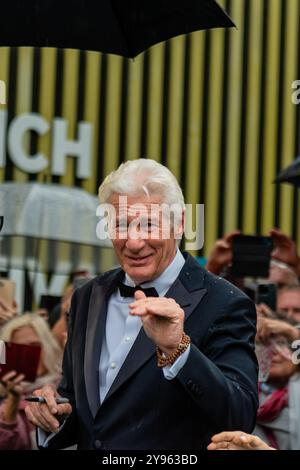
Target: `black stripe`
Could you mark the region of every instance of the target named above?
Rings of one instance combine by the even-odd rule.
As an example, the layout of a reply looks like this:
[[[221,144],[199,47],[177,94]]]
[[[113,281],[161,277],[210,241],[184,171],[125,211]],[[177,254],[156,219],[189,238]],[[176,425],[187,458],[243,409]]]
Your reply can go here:
[[[100,88],[99,111],[99,122],[98,145],[97,173],[97,177],[95,183],[95,193],[99,192],[98,191],[98,187],[103,180],[104,172],[104,157],[105,123],[107,100],[106,92],[107,80],[107,55],[102,53],[101,60],[101,84]]]
[[[202,139],[200,151],[201,164],[200,171],[199,203],[204,204],[206,203],[206,186],[205,188],[206,180],[207,156],[207,147],[208,125],[209,102],[210,82],[210,69],[211,47],[211,33],[209,30],[204,33],[205,35],[204,62],[204,74],[202,96],[203,94],[202,119],[202,128],[201,133]],[[201,249],[198,254],[200,257],[203,253],[203,249]],[[205,246],[205,240],[204,242],[204,248]]]
[[[85,95],[86,73],[86,51],[80,51],[78,70],[78,78],[77,101],[77,115],[76,130],[76,134],[78,133],[78,129],[79,123],[84,120],[84,111]],[[73,172],[74,185],[80,187],[82,186],[82,179],[76,176],[76,169],[77,163],[75,163]]]
[[[149,50],[146,50],[144,54],[143,73],[142,95],[141,106],[141,133],[140,152],[140,156],[144,158],[144,157],[148,157],[152,158],[157,156],[151,156],[146,155],[147,149],[147,141],[148,137],[147,135],[148,125],[149,107],[148,102],[149,104],[149,79],[150,65]]]
[[[166,165],[167,161],[167,149],[168,127],[169,105],[169,96],[170,74],[170,49],[171,45],[169,41],[166,41],[164,48],[164,70],[163,93],[163,100],[162,123],[161,146],[161,163]]]
[[[224,233],[225,213],[225,196],[226,192],[227,152],[228,126],[228,112],[230,104],[229,101],[229,67],[230,39],[231,35],[229,29],[225,29],[224,52],[223,79],[222,101],[221,128],[221,136],[219,154],[220,152],[220,165],[218,191],[219,195],[218,206],[218,238],[222,237]],[[231,0],[226,0],[225,9],[230,15],[231,5]]]
[[[40,81],[41,72],[40,68],[41,64],[41,57],[40,48],[34,48],[33,69],[32,92],[32,98],[31,109],[34,114],[39,112],[40,88],[41,80]],[[37,133],[31,131],[30,142],[30,155],[36,155],[38,148],[38,141],[39,137]],[[37,181],[37,174],[32,172],[29,176],[29,181]]]
[[[269,0],[264,0],[263,19],[263,26],[262,43],[261,47],[262,51],[261,60],[261,76],[260,99],[259,131],[258,159],[257,162],[257,193],[256,216],[256,232],[258,236],[261,232],[263,212],[262,211],[262,200],[264,192],[263,183],[263,174],[264,152],[265,130],[266,108],[267,75],[268,40],[268,27],[269,9],[270,7]]]
[[[18,48],[12,47],[14,48],[10,48],[9,55],[9,82],[8,89],[7,112],[7,122],[8,128],[15,117],[16,111],[17,87],[19,78],[17,73],[18,57],[19,52]],[[8,153],[7,151],[6,158],[6,162],[4,174],[5,174],[5,181],[11,181],[13,178],[13,164],[9,157]]]
[[[55,117],[62,117],[63,89],[64,67],[64,52],[61,48],[57,50],[56,66],[56,70],[55,91],[55,102],[54,111]],[[52,175],[51,180],[54,183],[60,183],[60,176]]]
[[[10,48],[9,55],[9,82],[8,89],[7,112],[7,121],[8,127],[12,121],[15,117],[16,109],[16,98],[18,77],[17,73],[18,57],[19,52],[18,48],[12,47],[14,48]],[[5,253],[7,260],[7,272],[11,269],[12,265],[11,261],[12,255],[11,251],[12,247],[11,240],[9,237],[4,237],[1,246],[1,252]],[[4,181],[13,181],[13,170],[14,166],[12,162],[9,157],[8,150],[6,150],[6,163],[4,171]],[[5,219],[4,222],[5,225]]]
[[[237,195],[239,203],[238,208],[238,228],[243,230],[244,203],[245,197],[245,189],[244,185],[245,181],[245,166],[246,144],[247,127],[248,117],[247,113],[248,85],[249,56],[249,33],[250,11],[250,0],[245,0],[244,23],[243,52],[242,93],[241,100],[242,104],[241,115],[241,130],[240,153],[239,179],[238,186],[238,195]]]
[[[128,104],[128,82],[129,60],[124,58],[123,57],[122,70],[121,93],[121,110],[119,118],[120,122],[119,129],[119,164],[125,161],[126,143],[127,118]],[[133,156],[129,156],[130,159]]]

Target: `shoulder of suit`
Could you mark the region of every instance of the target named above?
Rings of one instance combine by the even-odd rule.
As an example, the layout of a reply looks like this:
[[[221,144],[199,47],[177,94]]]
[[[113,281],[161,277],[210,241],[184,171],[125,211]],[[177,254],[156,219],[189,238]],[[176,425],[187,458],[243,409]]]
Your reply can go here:
[[[250,300],[248,296],[242,291],[237,287],[225,279],[206,270],[205,271],[205,287],[209,290],[218,292],[220,294],[228,295],[229,297],[233,297],[237,298],[238,297]]]

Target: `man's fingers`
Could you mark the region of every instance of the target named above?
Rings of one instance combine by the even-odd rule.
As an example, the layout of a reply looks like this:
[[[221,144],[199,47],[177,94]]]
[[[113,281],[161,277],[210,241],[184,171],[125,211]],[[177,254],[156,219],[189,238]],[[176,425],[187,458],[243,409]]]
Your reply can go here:
[[[33,393],[35,396],[39,396],[39,393],[37,392],[41,392],[40,395],[44,397],[48,406],[51,411],[52,415],[53,414],[57,413],[56,393],[50,386],[46,386],[40,391],[38,390]]]
[[[59,422],[49,413],[49,415],[44,416],[39,409],[31,404],[25,408],[26,415],[30,422],[35,425],[35,426],[40,427],[46,431],[47,432],[54,432],[58,430],[59,426]],[[39,406],[46,406],[44,405],[36,405]],[[48,416],[49,419],[47,419],[47,416]]]
[[[28,406],[30,407],[32,411],[36,418],[43,422],[44,426],[49,426],[47,427],[53,431],[54,431],[59,428],[59,423],[55,416],[53,415],[46,404],[32,403],[32,404]]]
[[[72,407],[71,405],[67,403],[68,404],[62,404],[58,405],[58,408],[57,415],[68,415],[72,413]]]
[[[233,438],[238,435],[240,435],[243,433],[240,431],[226,431],[215,435],[211,437],[212,442],[216,443],[224,441],[232,441]]]
[[[140,290],[139,290],[135,292],[134,297],[137,300],[145,299],[147,298],[144,292]]]

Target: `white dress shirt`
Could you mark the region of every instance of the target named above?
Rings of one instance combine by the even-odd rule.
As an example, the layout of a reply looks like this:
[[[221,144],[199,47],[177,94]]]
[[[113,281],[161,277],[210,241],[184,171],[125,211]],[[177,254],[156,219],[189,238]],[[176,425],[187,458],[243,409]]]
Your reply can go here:
[[[101,351],[99,368],[100,376],[100,402],[102,402],[121,368],[128,354],[142,327],[142,322],[139,316],[131,316],[129,313],[129,304],[133,302],[133,297],[122,297],[118,289],[109,299],[106,323],[106,329]],[[162,274],[154,280],[140,284],[142,288],[154,287],[160,297],[164,296],[177,278],[185,262],[184,258],[178,248],[176,254],[172,261]],[[185,363],[189,353],[189,349],[177,359],[173,366],[167,366],[162,369],[166,379],[173,379]],[[135,283],[126,273],[124,284],[134,287]]]

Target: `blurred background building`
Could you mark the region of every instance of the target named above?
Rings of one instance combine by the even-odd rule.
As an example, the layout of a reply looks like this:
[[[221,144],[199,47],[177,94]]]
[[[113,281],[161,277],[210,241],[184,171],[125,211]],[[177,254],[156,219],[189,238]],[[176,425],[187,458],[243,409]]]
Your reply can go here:
[[[275,225],[299,241],[300,231],[299,198],[296,188],[271,184],[278,172],[300,154],[300,106],[292,103],[292,82],[300,78],[300,0],[222,0],[222,4],[236,23],[238,29],[203,31],[176,38],[154,47],[132,60],[99,53],[68,50],[21,48],[0,48],[0,79],[6,83],[8,104],[0,106],[0,181],[52,183],[84,189],[95,196],[101,180],[122,162],[139,157],[149,157],[167,165],[178,178],[183,188],[187,203],[205,203],[205,243],[200,255],[206,256],[218,236],[237,228],[248,234],[265,234]],[[68,275],[59,266],[50,272],[43,268],[43,261],[48,257],[67,260],[72,249],[76,251],[76,265],[72,269],[85,269],[94,274],[115,266],[114,254],[109,248],[78,247],[50,248],[52,242],[42,241],[40,248],[42,254],[37,272],[33,272],[27,262],[26,250],[30,250],[30,243],[20,239],[7,239],[0,245],[0,271],[8,273],[20,286],[19,301],[26,286],[35,282],[36,293],[58,295]]]

